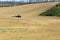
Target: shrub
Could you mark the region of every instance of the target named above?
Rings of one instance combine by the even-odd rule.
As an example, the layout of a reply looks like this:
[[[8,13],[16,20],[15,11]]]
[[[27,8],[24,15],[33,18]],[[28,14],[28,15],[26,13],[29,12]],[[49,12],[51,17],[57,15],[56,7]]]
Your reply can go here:
[[[41,13],[40,16],[60,16],[60,3],[58,4],[45,12]]]

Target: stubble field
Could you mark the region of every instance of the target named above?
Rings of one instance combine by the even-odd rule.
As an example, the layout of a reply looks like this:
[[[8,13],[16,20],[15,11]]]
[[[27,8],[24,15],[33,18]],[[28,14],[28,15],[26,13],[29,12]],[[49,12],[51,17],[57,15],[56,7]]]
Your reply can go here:
[[[10,7],[6,7],[0,8],[0,40],[60,40],[60,17],[50,17],[42,16],[38,16],[39,14],[49,9],[59,3],[57,2],[51,2],[47,3],[41,3],[33,4],[25,5]],[[23,17],[20,18],[16,18],[12,16],[18,15],[19,14]]]

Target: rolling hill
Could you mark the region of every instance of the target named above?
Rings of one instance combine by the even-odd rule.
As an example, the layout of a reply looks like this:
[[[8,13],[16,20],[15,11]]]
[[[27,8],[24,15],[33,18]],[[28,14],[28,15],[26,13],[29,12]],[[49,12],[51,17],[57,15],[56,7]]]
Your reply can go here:
[[[47,3],[43,3],[31,4],[18,6],[10,7],[6,7],[0,8],[0,40],[60,40],[60,18],[58,17],[49,17],[41,16],[37,16],[41,13],[44,12],[57,4],[59,3],[57,2],[49,2]],[[23,17],[20,18],[16,18],[12,16],[18,15],[19,14]]]

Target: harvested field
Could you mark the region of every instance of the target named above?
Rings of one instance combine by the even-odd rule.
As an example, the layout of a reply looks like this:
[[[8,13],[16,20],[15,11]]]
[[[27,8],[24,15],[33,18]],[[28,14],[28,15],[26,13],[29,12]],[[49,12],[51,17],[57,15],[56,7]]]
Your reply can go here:
[[[60,40],[60,17],[51,17],[41,16],[37,16],[41,13],[44,12],[57,4],[59,3],[57,2],[51,2],[47,3],[40,3],[34,4],[24,5],[12,7],[6,7],[0,8],[0,40]],[[11,17],[16,15],[19,14],[23,17],[19,18]]]

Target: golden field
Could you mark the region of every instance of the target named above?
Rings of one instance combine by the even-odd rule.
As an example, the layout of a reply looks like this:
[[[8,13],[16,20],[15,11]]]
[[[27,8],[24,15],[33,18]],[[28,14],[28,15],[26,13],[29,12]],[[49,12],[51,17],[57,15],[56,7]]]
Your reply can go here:
[[[59,3],[57,2],[49,2],[47,3],[41,3],[33,4],[23,5],[19,6],[7,7],[0,8],[0,40],[60,40],[60,18],[58,17],[51,17],[41,16],[37,16],[41,13],[44,12],[57,4]],[[17,15],[18,15],[19,14],[23,17],[20,18],[11,17]]]

